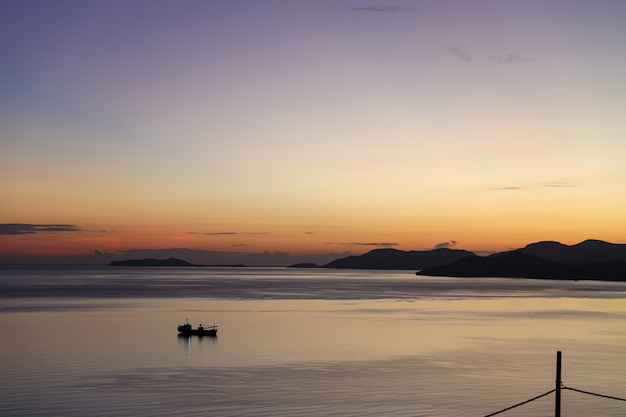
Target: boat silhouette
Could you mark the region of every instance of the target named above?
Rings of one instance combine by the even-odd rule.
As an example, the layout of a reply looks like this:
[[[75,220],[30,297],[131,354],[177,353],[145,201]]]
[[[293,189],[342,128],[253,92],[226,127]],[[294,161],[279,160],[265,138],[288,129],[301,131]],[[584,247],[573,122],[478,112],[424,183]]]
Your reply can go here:
[[[192,326],[187,320],[186,323],[178,326],[179,335],[184,336],[203,336],[216,337],[218,329],[215,323],[211,326],[207,327],[203,327],[201,323],[195,330]]]

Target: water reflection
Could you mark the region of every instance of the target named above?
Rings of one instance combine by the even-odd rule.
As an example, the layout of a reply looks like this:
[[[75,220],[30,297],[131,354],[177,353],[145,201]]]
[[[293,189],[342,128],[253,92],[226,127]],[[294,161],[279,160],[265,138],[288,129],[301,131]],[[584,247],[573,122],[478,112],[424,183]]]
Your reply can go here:
[[[457,278],[416,276],[413,271],[296,270],[288,268],[239,268],[223,269],[195,268],[171,270],[167,268],[109,269],[94,267],[75,267],[25,268],[0,266],[1,298],[67,298],[71,299],[100,298],[106,293],[110,299],[125,298],[194,298],[253,299],[399,299],[410,300],[438,298],[454,299],[481,298],[512,298],[565,296],[575,298],[623,298],[626,287],[626,282],[571,281],[483,278]]]
[[[177,334],[178,345],[184,350],[186,359],[191,362],[196,361],[200,363],[205,363],[206,358],[201,355],[205,354],[204,348],[210,348],[214,354],[217,347],[217,336],[196,336]]]
[[[294,276],[294,270],[272,276],[266,270],[245,279],[241,271],[215,277],[214,283],[205,271],[150,271],[150,276],[135,275],[126,285],[140,298],[129,298],[120,279],[107,270],[98,275],[98,282],[88,275],[42,277],[26,276],[23,284],[18,278],[5,285],[14,295],[39,284],[41,288],[28,298],[4,296],[0,314],[0,369],[0,415],[97,416],[290,416],[482,416],[551,389],[554,384],[554,352],[564,351],[563,381],[568,386],[619,396],[626,391],[626,358],[623,347],[626,340],[626,301],[623,284],[499,280],[417,279],[395,274],[374,273],[358,279],[359,272]],[[626,415],[623,406],[566,392],[563,401],[568,417],[599,415],[614,417]],[[207,318],[220,324],[220,337],[173,337],[181,317]],[[551,415],[550,399],[541,399],[506,416]],[[163,289],[168,284],[175,294],[186,294],[188,284],[197,289],[215,287],[209,298],[167,298]],[[91,298],[105,289],[107,294],[124,294],[113,298]],[[222,291],[216,283],[230,281]]]
[[[215,335],[204,336],[200,335],[190,335],[178,334],[177,337],[180,342],[185,345],[189,346],[193,343],[201,343],[205,342],[209,343],[216,344],[218,337]]]

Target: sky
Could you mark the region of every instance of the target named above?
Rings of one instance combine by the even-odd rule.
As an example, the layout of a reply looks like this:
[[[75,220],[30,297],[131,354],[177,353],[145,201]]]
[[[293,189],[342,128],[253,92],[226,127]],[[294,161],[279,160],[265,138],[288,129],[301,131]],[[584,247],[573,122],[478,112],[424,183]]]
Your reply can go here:
[[[289,256],[314,259],[389,247],[405,251],[447,247],[485,253],[507,250],[547,239],[572,244],[591,238],[626,244],[626,18],[626,1],[530,0],[221,0],[1,0],[0,13],[0,263],[52,260],[95,262],[104,257],[163,254],[173,247],[198,254]]]

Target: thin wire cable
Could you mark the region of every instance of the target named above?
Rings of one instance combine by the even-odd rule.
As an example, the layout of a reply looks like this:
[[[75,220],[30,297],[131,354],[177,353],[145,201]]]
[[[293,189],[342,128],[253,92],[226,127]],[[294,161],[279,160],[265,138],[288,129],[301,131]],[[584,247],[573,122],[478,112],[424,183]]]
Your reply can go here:
[[[552,390],[525,401],[506,408],[487,415],[483,417],[490,417],[523,405],[538,399],[548,395],[556,391],[556,389],[552,389]]]
[[[626,401],[626,399],[617,397],[600,394],[590,392],[577,389],[565,386],[561,389],[565,389],[575,391],[581,393],[600,397],[622,401]]]

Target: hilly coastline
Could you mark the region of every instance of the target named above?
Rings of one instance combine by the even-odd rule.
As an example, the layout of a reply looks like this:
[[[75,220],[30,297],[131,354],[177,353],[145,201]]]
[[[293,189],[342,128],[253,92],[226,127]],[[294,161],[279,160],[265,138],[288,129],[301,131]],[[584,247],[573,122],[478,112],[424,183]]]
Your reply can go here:
[[[320,268],[339,269],[399,270],[415,270],[417,275],[430,276],[523,278],[626,281],[626,244],[615,244],[597,240],[587,240],[571,246],[551,241],[533,243],[519,249],[494,254],[484,257],[469,251],[445,248],[422,251],[404,251],[390,248],[373,250],[364,254],[340,258],[325,264]],[[245,267],[245,265],[199,265],[175,258],[167,259],[142,259],[114,261],[108,265],[132,267],[140,266],[167,267]],[[304,263],[290,266],[296,268],[319,268],[314,263]]]
[[[577,264],[606,262],[615,261],[626,261],[626,244],[616,244],[598,240],[589,239],[574,245],[565,245],[559,242],[549,241],[539,242],[530,244],[520,249],[524,253],[542,258],[550,261],[559,262],[571,265]]]
[[[442,248],[438,249],[425,251],[405,251],[393,249],[376,249],[362,255],[356,256],[351,256],[335,260],[323,266],[325,268],[352,269],[376,269],[399,270],[416,270],[448,264],[455,261],[467,257],[476,255],[470,251]]]
[[[626,244],[617,244],[591,239],[571,246],[551,241],[533,243],[516,250],[498,253],[485,257],[479,256],[472,252],[445,248],[425,251],[404,251],[393,249],[376,249],[362,255],[337,259],[323,266],[323,268],[374,269],[403,270],[418,270],[417,275],[464,277],[497,277],[559,279],[579,279],[621,281],[626,281]]]
[[[447,265],[429,268],[419,271],[416,275],[435,276],[472,277],[494,277],[578,280],[626,281],[626,262],[620,261],[597,262],[578,264],[568,264],[552,261],[525,253],[521,249],[511,252],[492,255],[488,257],[473,256],[459,260]]]

